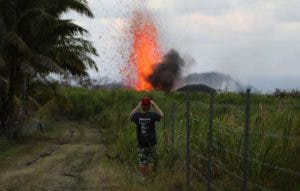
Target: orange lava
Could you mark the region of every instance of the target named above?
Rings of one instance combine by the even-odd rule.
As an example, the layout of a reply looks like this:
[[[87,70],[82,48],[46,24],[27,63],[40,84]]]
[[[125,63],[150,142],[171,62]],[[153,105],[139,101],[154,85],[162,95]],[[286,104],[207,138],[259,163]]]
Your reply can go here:
[[[151,75],[156,65],[161,61],[162,55],[160,47],[158,41],[158,34],[156,26],[149,16],[140,12],[136,12],[132,21],[131,31],[132,41],[130,53],[130,57],[128,61],[127,66],[121,73],[125,82],[129,86],[134,87],[138,91],[148,91],[153,89],[152,85],[148,81],[149,76]]]

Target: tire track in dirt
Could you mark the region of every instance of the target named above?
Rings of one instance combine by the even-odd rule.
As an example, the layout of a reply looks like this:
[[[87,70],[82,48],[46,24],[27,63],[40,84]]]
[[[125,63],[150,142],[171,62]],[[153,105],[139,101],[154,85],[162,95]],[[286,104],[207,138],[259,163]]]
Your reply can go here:
[[[66,134],[59,140],[57,145],[54,146],[46,151],[44,151],[32,157],[34,158],[26,162],[25,163],[23,166],[29,166],[34,164],[39,160],[46,157],[50,156],[57,150],[58,150],[60,145],[68,144],[71,141],[75,134],[75,130],[71,129],[73,130],[68,130]]]
[[[23,162],[25,163],[16,167],[0,173],[0,191],[34,191],[43,190],[47,191],[60,190],[68,191],[85,190],[120,190],[117,184],[117,178],[110,175],[106,176],[105,169],[101,166],[101,162],[104,158],[105,146],[101,144],[101,136],[97,130],[89,127],[81,127],[77,128],[70,128],[60,140],[45,151],[33,156],[31,160]]]

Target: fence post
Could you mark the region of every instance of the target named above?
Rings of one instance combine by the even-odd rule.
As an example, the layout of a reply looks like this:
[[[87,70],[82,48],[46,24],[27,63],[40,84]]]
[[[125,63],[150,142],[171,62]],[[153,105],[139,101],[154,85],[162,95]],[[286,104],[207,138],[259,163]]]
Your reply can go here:
[[[214,94],[212,91],[210,94],[210,100],[209,117],[209,122],[208,139],[208,143],[207,147],[208,153],[208,169],[207,186],[207,190],[210,191],[212,190],[211,183],[212,183],[213,175],[212,169],[213,161],[212,162],[213,154],[213,128],[214,120],[213,122],[214,116]]]
[[[187,91],[186,96],[186,187],[188,191],[190,187],[190,105],[189,94]]]
[[[166,131],[166,121],[167,115],[168,114],[164,113],[163,122],[163,135],[164,139],[163,137],[164,141],[164,145],[168,145],[168,143]]]
[[[163,128],[165,132],[166,126],[166,115],[165,113],[163,120]]]
[[[243,158],[243,185],[242,190],[244,191],[248,191],[248,181],[249,163],[249,139],[250,121],[250,96],[251,90],[249,89],[247,89],[246,98],[245,118],[244,139]]]
[[[174,146],[174,137],[175,131],[174,133],[175,129],[174,131],[175,116],[175,104],[176,103],[172,102],[171,113],[171,120],[170,124],[171,128],[171,145]]]

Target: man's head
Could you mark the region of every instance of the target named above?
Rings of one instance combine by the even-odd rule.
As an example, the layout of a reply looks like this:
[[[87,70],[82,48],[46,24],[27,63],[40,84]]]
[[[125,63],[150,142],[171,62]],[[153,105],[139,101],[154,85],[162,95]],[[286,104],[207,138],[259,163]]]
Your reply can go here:
[[[143,97],[141,101],[141,106],[143,110],[144,112],[145,110],[145,112],[150,110],[151,108],[151,99],[148,97]]]

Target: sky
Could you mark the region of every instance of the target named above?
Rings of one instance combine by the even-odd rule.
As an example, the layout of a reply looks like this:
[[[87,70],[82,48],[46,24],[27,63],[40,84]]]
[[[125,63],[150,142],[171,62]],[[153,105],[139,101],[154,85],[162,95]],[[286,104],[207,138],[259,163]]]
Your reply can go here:
[[[215,71],[231,75],[235,79],[246,85],[251,85],[262,91],[270,91],[276,88],[287,89],[300,89],[300,0],[183,0],[87,0],[95,16],[96,17],[92,19],[70,12],[63,17],[72,19],[78,24],[89,30],[87,38],[93,42],[100,56],[95,59],[99,68],[99,73],[91,71],[90,75],[94,78],[108,77],[116,81],[120,80],[119,67],[127,62],[129,51],[129,43],[127,33],[133,11],[140,9],[147,11],[151,16],[159,28],[159,39],[164,53],[172,48],[179,51],[181,55],[195,61],[184,73],[199,73]]]

